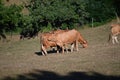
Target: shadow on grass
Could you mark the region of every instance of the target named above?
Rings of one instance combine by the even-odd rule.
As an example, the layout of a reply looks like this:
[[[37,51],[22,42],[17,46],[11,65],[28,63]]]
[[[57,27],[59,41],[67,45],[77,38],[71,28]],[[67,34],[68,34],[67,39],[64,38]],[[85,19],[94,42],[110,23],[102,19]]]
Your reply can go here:
[[[35,70],[31,73],[28,73],[17,75],[17,77],[5,77],[1,80],[120,80],[120,76],[111,76],[103,75],[99,73],[93,72],[71,72],[64,76],[58,74],[54,72],[41,70]]]
[[[57,53],[57,51],[55,50],[50,50],[46,52],[49,54]],[[35,52],[36,55],[41,56],[42,56],[42,52]]]
[[[50,50],[46,52],[49,54],[55,54],[53,53],[57,54],[57,50]],[[35,52],[36,55],[41,56],[42,56],[42,52]],[[70,48],[69,50],[68,48],[68,52],[71,52]],[[59,54],[63,53],[61,52],[61,50]],[[65,51],[66,53],[66,50]]]

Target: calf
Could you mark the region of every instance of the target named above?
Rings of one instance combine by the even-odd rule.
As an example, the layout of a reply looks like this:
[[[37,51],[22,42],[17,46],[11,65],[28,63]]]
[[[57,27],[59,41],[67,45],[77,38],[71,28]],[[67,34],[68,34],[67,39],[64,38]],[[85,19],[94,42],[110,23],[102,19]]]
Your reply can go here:
[[[40,38],[41,42],[41,47],[42,55],[47,55],[47,53],[46,49],[50,47],[57,47],[57,54],[59,52],[60,48],[61,47],[57,46],[56,42],[50,40],[53,40],[53,38],[55,35],[56,34],[62,33],[68,31],[66,30],[55,30],[57,31],[52,31],[47,33],[43,33]]]

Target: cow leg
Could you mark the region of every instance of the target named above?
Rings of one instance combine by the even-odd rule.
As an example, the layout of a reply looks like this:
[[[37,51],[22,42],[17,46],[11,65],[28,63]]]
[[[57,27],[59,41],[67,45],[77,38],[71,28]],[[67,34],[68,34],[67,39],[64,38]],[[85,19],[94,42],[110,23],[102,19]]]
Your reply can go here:
[[[55,51],[55,47],[52,47],[52,50]]]
[[[75,44],[76,47],[76,51],[78,51],[78,41],[76,41]]]
[[[42,55],[45,55],[43,51],[42,50]]]
[[[78,51],[78,41],[75,41],[73,47],[75,46],[76,51]]]
[[[59,49],[57,47],[57,53],[59,53]]]
[[[64,53],[64,46],[61,46],[62,50],[62,53]]]
[[[75,46],[73,42],[71,45],[71,52],[73,52],[74,46]]]
[[[44,53],[43,47],[44,48],[42,45],[41,49],[42,55],[46,55]]]
[[[64,46],[62,46],[62,53],[64,53]]]
[[[112,43],[115,44],[115,36],[112,36]]]
[[[65,46],[66,53],[68,53],[68,49],[67,45],[63,45]]]
[[[62,42],[58,42],[57,45],[58,46],[61,48],[62,48],[62,53],[64,53],[64,46]]]
[[[57,48],[57,53],[59,53],[61,49],[58,45]]]
[[[47,55],[47,52],[44,46],[42,44],[42,55]]]
[[[119,42],[117,38],[117,36],[115,36],[115,39],[116,43],[120,43]]]
[[[64,53],[64,46],[58,46],[60,47],[58,52],[57,50],[57,53],[59,53],[59,52],[62,48],[62,53]]]

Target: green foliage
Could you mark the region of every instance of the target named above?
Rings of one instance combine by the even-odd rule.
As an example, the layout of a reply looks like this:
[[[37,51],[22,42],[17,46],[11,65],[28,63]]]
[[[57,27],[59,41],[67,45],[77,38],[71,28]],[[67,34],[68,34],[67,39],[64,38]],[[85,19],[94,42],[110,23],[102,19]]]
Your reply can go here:
[[[120,0],[112,0],[111,4],[113,4],[115,9],[119,16],[120,16]]]
[[[111,21],[113,18],[112,19],[108,19],[104,21],[100,22],[94,22],[93,24],[91,23],[88,24],[89,27],[99,27],[97,26],[103,25]]]
[[[52,30],[53,30],[51,24],[49,22],[47,28],[46,26],[42,27],[41,31],[44,32],[48,32]]]
[[[100,1],[96,0],[88,0],[87,12],[88,11],[90,15],[89,17],[91,18],[89,19],[93,18],[94,20],[94,22],[99,22],[97,23],[105,21],[108,19],[113,18],[113,17],[115,14],[114,15],[115,10],[112,4],[111,5],[112,0],[98,0]]]
[[[0,3],[0,22],[1,30],[10,31],[11,31],[15,30],[18,26],[19,21],[21,16],[21,13],[20,13],[22,9],[22,6],[16,6],[15,4],[8,7],[9,6],[4,6],[4,4]]]
[[[30,4],[28,8],[30,10],[30,14],[33,18],[35,22],[36,21],[38,26],[41,27],[46,26],[47,28],[48,22],[52,24],[52,28],[60,28],[64,29],[69,28],[74,28],[74,24],[76,24],[76,23],[80,25],[86,24],[87,23],[91,23],[91,19],[93,18],[94,20],[94,24],[96,24],[96,26],[107,21],[107,20],[112,19],[115,15],[115,6],[114,8],[113,3],[115,1],[111,0],[64,0],[66,1],[60,0],[31,0]],[[42,25],[45,24],[47,25]]]
[[[22,14],[21,19],[19,24],[21,28],[24,28],[29,27],[27,28],[32,27],[32,17],[31,17],[27,15],[23,15]]]
[[[67,25],[63,23],[61,27],[61,29],[65,30],[67,27]]]
[[[52,26],[60,28],[59,27],[63,25],[61,24],[65,24],[67,25],[66,27],[70,25],[68,24],[73,24],[77,22],[80,23],[86,23],[85,20],[86,17],[88,17],[88,14],[85,9],[86,6],[84,5],[86,5],[84,1],[80,0],[82,1],[78,0],[64,0],[66,1],[60,0],[33,0],[35,1],[31,0],[31,2],[28,8],[30,11],[30,15],[33,17],[34,21],[38,22],[37,24],[41,27],[39,23],[43,23],[43,25],[45,21],[47,23],[46,26],[48,25],[48,22],[52,24]]]
[[[35,30],[39,31],[40,30],[44,32],[47,32],[51,30],[60,28],[63,29],[70,29],[78,27],[85,24],[91,24],[91,19],[93,19],[93,23],[95,27],[96,26],[103,24],[107,21],[113,18],[114,18],[116,13],[120,16],[120,12],[119,8],[120,8],[119,4],[119,0],[29,0],[29,4],[28,2],[27,6],[18,6],[14,4],[14,5],[9,6],[5,6],[2,2],[2,0],[0,0],[0,32],[9,31],[14,31],[18,28],[22,29],[22,30],[26,29],[30,31],[34,31]],[[27,7],[30,13],[28,14],[30,15],[25,15],[21,14],[21,12],[24,7]],[[76,24],[78,25],[80,26],[76,26]]]

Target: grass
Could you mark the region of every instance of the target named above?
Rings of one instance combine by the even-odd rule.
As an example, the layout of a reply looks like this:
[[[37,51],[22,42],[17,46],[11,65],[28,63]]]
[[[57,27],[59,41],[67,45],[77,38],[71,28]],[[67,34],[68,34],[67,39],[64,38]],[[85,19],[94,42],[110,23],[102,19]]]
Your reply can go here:
[[[120,79],[120,48],[119,50],[120,45],[118,44],[115,45],[109,44],[107,42],[109,31],[109,24],[99,27],[82,29],[79,30],[85,39],[88,41],[89,47],[85,49],[81,48],[80,44],[79,46],[79,50],[78,52],[74,51],[73,53],[58,54],[54,53],[49,53],[46,57],[36,53],[40,53],[40,47],[39,38],[32,39],[28,40],[27,39],[20,41],[19,40],[19,36],[17,35],[16,34],[10,42],[2,43],[0,43],[0,79],[3,80],[116,80]]]

